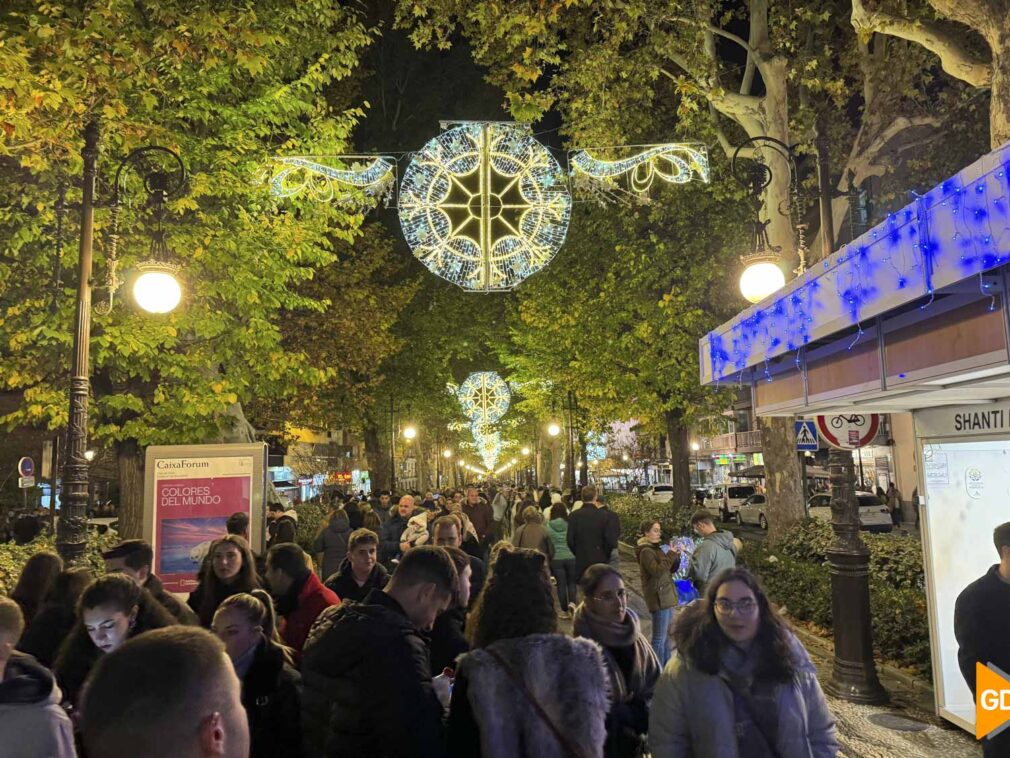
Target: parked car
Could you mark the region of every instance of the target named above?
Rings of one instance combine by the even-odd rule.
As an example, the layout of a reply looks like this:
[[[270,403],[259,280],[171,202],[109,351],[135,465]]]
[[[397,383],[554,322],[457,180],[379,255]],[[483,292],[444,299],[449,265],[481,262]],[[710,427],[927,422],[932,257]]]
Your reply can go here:
[[[868,492],[857,492],[856,495],[859,505],[860,526],[861,530],[876,532],[890,532],[894,529],[890,512],[877,496]],[[830,494],[826,493],[821,493],[811,497],[808,502],[808,513],[813,518],[827,521],[831,521]]]
[[[733,515],[737,524],[756,524],[762,529],[767,530],[768,523],[765,511],[766,511],[767,500],[765,495],[761,494],[753,494],[746,499],[743,504],[736,509]]]
[[[652,502],[667,503],[673,500],[673,487],[669,484],[655,484],[647,487],[643,493],[643,497]]]
[[[704,501],[705,509],[715,516],[719,516],[724,521],[729,521],[735,518],[734,514],[744,503],[750,497],[758,493],[755,485],[746,485],[734,484],[732,485],[722,485],[709,491],[710,495]]]

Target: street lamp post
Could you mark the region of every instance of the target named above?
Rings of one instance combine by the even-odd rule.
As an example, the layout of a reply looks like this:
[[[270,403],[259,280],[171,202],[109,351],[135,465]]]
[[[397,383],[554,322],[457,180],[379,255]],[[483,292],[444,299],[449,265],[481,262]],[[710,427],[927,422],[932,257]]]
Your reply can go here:
[[[60,518],[57,525],[56,548],[67,565],[77,564],[83,560],[87,537],[86,526],[89,495],[89,469],[87,455],[87,440],[90,385],[90,354],[95,193],[99,145],[99,125],[95,119],[86,124],[84,132],[82,193],[76,307],[74,324],[66,455],[63,471],[63,486]],[[147,153],[160,152],[170,155],[181,169],[179,182],[170,187],[168,174],[152,170],[145,175],[145,189],[158,209],[172,191],[181,190],[185,183],[185,170],[178,155],[165,148],[151,146],[135,150],[119,163],[115,176],[113,206],[114,220],[118,215],[120,186],[123,171]],[[157,235],[153,240],[152,251],[166,252],[159,214]],[[110,260],[109,285],[109,308],[112,301],[112,294],[119,283]],[[167,312],[179,302],[177,297],[171,306],[159,312]],[[116,241],[117,230],[114,221],[112,243]],[[149,311],[144,302],[140,306]]]

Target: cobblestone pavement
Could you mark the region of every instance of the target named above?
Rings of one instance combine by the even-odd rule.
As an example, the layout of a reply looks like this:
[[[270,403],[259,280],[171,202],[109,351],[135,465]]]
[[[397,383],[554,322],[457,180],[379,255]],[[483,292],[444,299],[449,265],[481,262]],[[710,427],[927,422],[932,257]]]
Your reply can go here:
[[[846,758],[973,758],[983,753],[971,735],[934,715],[931,692],[914,686],[908,678],[882,667],[879,674],[892,699],[888,706],[866,706],[854,704],[828,696],[829,705],[837,720],[838,733],[842,748],[840,755]],[[641,579],[637,563],[629,556],[622,553],[621,568],[626,584],[631,591],[628,604],[640,616],[643,635],[651,635],[650,617],[641,594]],[[801,636],[816,666],[822,684],[829,678],[831,669],[833,650],[831,642],[800,631]],[[872,722],[871,717],[877,718],[886,714],[912,720],[926,727],[920,731],[898,731]]]

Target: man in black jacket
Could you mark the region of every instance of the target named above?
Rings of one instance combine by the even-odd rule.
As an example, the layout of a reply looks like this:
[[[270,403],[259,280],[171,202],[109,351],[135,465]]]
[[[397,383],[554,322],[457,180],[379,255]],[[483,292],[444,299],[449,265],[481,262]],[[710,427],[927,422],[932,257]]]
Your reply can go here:
[[[958,660],[963,677],[974,695],[976,691],[976,664],[993,664],[1005,674],[1010,674],[1010,521],[995,527],[994,542],[1001,562],[992,566],[987,573],[966,587],[957,598],[954,614],[954,632],[959,645]],[[1010,756],[1010,729],[993,738],[983,740],[983,756]]]
[[[612,552],[617,548],[620,531],[620,523],[618,517],[599,501],[596,488],[592,484],[582,488],[582,507],[570,514],[567,535],[567,544],[575,555],[576,564],[575,572],[579,579],[589,566],[598,563],[608,563]]]
[[[391,512],[389,517],[381,526],[379,553],[379,559],[387,568],[391,568],[392,561],[400,555],[404,550],[400,540],[409,520],[415,514],[414,498],[409,495],[404,495],[399,501],[397,508]]]
[[[267,515],[268,520],[267,531],[266,549],[268,550],[275,544],[294,543],[296,539],[297,524],[296,513],[293,509],[285,512],[283,504],[277,502],[269,503]]]
[[[135,539],[123,541],[103,554],[107,573],[122,573],[131,579],[139,587],[147,589],[154,598],[182,625],[199,626],[199,619],[189,606],[164,589],[160,579],[152,572],[153,550],[150,544],[143,540]]]
[[[307,754],[332,758],[446,758],[442,719],[443,707],[432,685],[428,646],[424,634],[430,631],[437,616],[448,608],[453,599],[457,578],[456,568],[445,550],[432,546],[421,546],[406,552],[384,591],[372,590],[361,604],[351,601],[326,609],[315,622],[303,653],[303,725]]]

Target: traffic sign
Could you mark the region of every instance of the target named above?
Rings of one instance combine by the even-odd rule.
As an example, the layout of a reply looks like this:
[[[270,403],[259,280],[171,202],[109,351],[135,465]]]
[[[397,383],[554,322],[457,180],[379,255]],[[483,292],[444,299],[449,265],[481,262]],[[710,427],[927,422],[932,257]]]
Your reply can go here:
[[[19,477],[18,481],[20,489],[26,489],[31,488],[35,486],[35,478],[32,476],[28,476],[26,477]]]
[[[35,465],[33,459],[29,457],[22,457],[18,463],[18,472],[21,477],[33,477],[35,472]]]
[[[819,449],[819,441],[816,426],[816,422],[812,420],[795,421],[796,447],[797,451],[802,452],[810,451],[815,452]]]
[[[850,415],[817,416],[817,427],[821,437],[832,447],[849,450],[857,449],[866,446],[874,440],[880,429],[880,414],[854,414]]]

